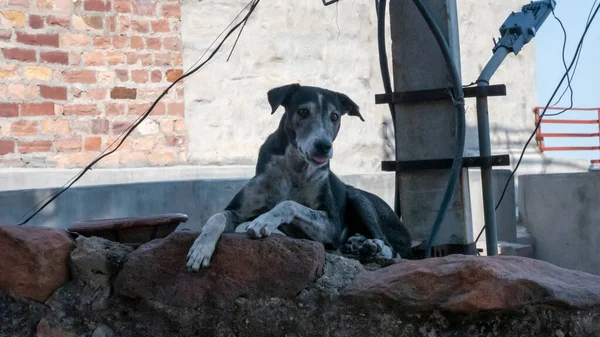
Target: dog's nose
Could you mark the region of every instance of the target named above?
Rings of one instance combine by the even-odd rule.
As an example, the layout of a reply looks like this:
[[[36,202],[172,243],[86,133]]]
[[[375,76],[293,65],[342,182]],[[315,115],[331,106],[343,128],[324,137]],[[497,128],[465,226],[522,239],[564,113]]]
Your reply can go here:
[[[324,155],[328,154],[332,147],[332,143],[329,141],[325,139],[319,139],[315,141],[314,146],[315,150],[321,154]]]

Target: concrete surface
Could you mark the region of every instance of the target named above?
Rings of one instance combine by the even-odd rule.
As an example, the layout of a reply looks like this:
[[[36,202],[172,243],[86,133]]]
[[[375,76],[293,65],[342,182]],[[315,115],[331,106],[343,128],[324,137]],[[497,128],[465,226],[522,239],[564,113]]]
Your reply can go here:
[[[534,239],[534,249],[536,258],[549,262],[561,267],[600,274],[600,206],[600,172],[586,172],[584,173],[537,175],[525,175],[520,178],[520,194],[519,209],[523,226],[527,228]]]

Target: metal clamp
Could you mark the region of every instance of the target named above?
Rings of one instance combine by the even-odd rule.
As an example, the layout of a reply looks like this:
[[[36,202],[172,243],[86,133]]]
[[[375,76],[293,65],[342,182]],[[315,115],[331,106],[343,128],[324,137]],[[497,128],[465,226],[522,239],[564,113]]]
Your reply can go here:
[[[395,92],[387,94],[379,94],[375,95],[375,104],[387,104],[391,103],[395,104],[404,103],[415,103],[427,101],[433,101],[447,99],[451,98],[452,88],[444,88],[440,89],[434,89],[410,91],[399,92]],[[483,87],[468,87],[463,89],[465,98],[496,96],[506,96],[506,86],[502,84],[500,85],[494,85]]]
[[[403,161],[382,161],[382,171],[391,172],[421,171],[430,170],[450,169],[452,165],[453,159],[435,159],[431,160]],[[462,167],[476,167],[480,168],[484,167],[501,166],[510,166],[510,155],[496,155],[482,158],[480,157],[467,157],[463,158],[463,163]]]

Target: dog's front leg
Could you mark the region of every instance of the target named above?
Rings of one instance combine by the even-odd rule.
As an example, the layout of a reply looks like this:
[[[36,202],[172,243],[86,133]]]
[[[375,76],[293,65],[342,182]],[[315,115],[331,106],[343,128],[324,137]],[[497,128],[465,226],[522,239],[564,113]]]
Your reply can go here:
[[[202,267],[207,267],[216,247],[216,244],[222,234],[225,230],[233,225],[230,212],[224,211],[225,212],[218,213],[210,217],[202,229],[201,233],[197,238],[191,248],[187,256],[186,265],[189,271],[197,272]]]
[[[289,199],[278,204],[270,211],[256,218],[247,228],[247,234],[252,237],[257,238],[267,237],[282,224],[290,224],[295,226],[313,240],[324,243],[328,243],[332,241],[334,237],[335,226],[330,216],[324,211],[318,211],[302,205]]]

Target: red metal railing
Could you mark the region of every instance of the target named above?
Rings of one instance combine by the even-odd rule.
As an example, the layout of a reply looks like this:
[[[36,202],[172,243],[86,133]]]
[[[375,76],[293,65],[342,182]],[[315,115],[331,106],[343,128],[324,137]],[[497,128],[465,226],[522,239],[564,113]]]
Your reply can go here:
[[[558,119],[547,117],[553,113],[550,111],[563,110],[566,108],[552,107],[548,107],[545,118],[543,118],[537,131],[537,139],[539,148],[542,152],[547,151],[599,151],[597,158],[590,160],[593,167],[600,167],[600,108],[572,108],[568,111],[583,111],[595,113],[595,119]],[[567,124],[590,125],[596,124],[598,132],[586,133],[547,133],[543,132],[543,125],[547,124]],[[598,146],[546,146],[544,140],[546,138],[598,138]],[[536,125],[540,119],[540,115],[544,108],[542,107],[535,107]]]

